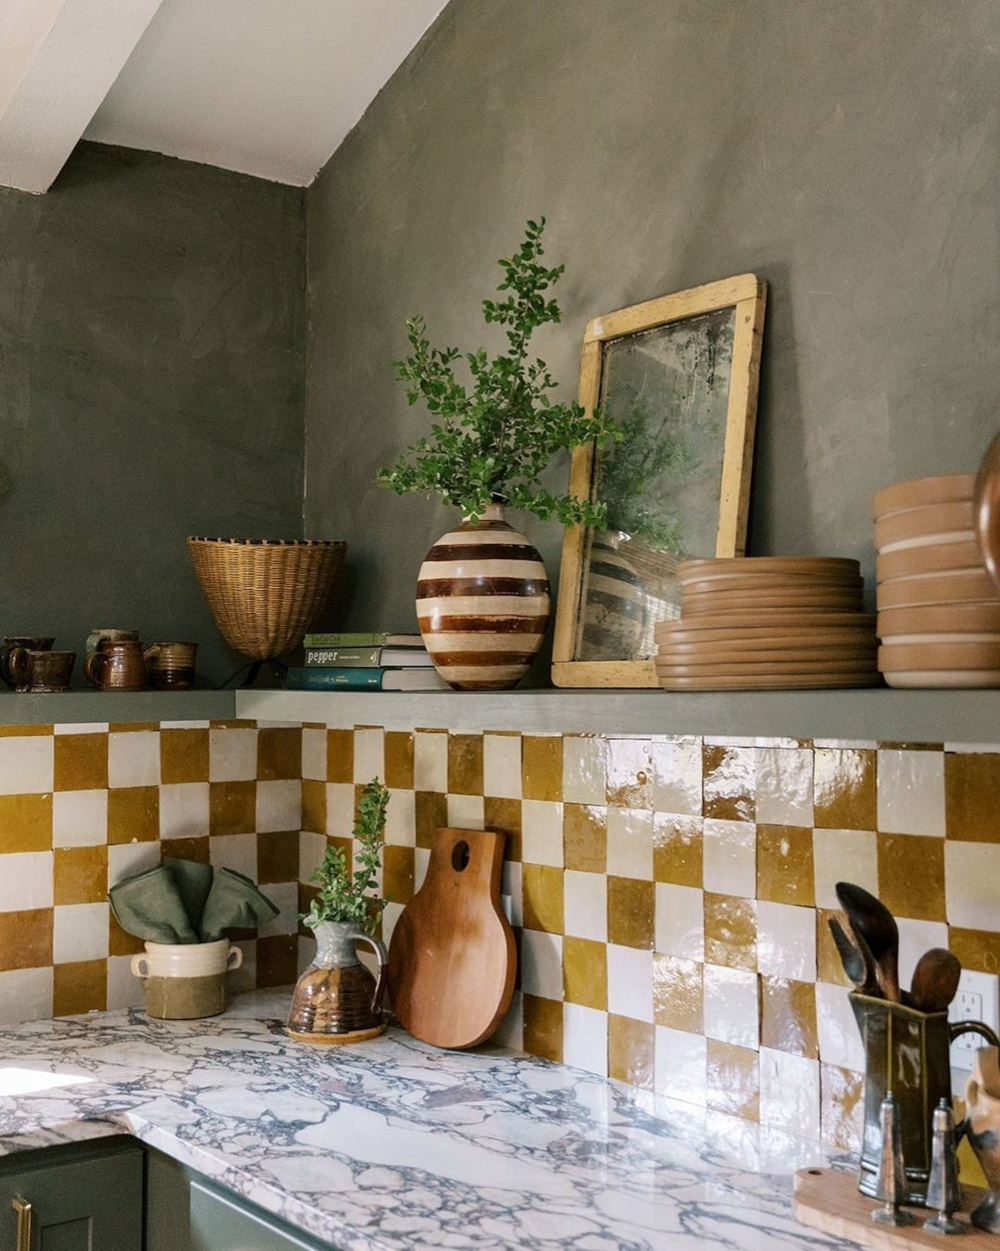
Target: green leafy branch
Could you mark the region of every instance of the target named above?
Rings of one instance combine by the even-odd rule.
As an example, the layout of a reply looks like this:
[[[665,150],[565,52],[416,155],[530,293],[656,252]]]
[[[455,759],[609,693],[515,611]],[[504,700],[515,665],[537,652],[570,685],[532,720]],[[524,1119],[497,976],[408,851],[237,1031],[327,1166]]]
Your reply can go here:
[[[327,847],[323,861],[311,876],[311,880],[319,884],[319,891],[308,912],[299,918],[312,929],[326,922],[355,923],[370,933],[375,932],[379,918],[388,901],[371,893],[377,889],[377,880],[381,862],[387,808],[390,797],[389,790],[376,778],[363,787],[359,800],[352,834],[357,848],[357,867],[352,876],[348,870],[346,854],[342,848],[332,844]]]

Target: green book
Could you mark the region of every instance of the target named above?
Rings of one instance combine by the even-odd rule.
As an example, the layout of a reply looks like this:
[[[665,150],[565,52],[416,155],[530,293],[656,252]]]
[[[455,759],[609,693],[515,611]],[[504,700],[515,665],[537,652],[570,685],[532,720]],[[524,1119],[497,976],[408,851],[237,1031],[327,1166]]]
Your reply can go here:
[[[432,666],[431,657],[424,648],[374,647],[306,647],[304,655],[305,666],[310,668],[329,667],[370,667],[391,668]]]
[[[335,633],[313,633],[305,635],[304,644],[305,649],[346,647],[353,648],[371,648],[387,646],[420,648],[424,645],[420,634],[407,634],[387,632],[349,632]]]

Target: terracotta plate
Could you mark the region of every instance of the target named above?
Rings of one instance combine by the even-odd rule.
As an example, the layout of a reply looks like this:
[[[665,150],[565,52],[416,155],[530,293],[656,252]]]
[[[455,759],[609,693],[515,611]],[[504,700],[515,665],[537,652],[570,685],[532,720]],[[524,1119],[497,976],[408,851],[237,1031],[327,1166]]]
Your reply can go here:
[[[908,608],[892,608],[879,612],[877,620],[877,633],[882,637],[899,634],[944,632],[949,633],[987,633],[1000,632],[1000,602],[936,605]]]
[[[863,579],[854,575],[828,579],[801,578],[797,579],[774,575],[763,575],[759,577],[741,577],[725,575],[690,581],[681,581],[682,595],[724,592],[763,593],[780,592],[795,595],[817,592],[821,593],[859,590],[863,588]]]
[[[924,536],[970,531],[974,524],[973,505],[970,501],[932,505],[889,514],[875,522],[875,545],[880,551],[888,545]]]
[[[873,515],[875,519],[892,512],[931,505],[972,500],[976,478],[975,473],[967,473],[928,477],[910,480],[888,486],[876,493],[873,500]]]
[[[959,572],[889,580],[879,584],[877,590],[877,604],[880,613],[887,609],[942,605],[984,604],[999,603],[993,584],[984,569],[970,572]]]
[[[878,662],[880,670],[884,672],[901,672],[927,670],[951,670],[955,669],[982,670],[993,668],[1000,670],[1000,644],[978,643],[974,642],[953,644],[900,644],[879,647]]]
[[[745,631],[749,634],[786,628],[794,632],[807,631],[812,627],[831,628],[874,629],[876,619],[874,614],[855,612],[800,611],[784,609],[761,608],[757,611],[729,611],[698,616],[696,620],[676,619],[659,623],[654,626],[654,637],[657,642],[668,641],[674,630],[695,630],[701,633],[716,629]]]
[[[781,609],[787,612],[834,612],[839,613],[860,611],[862,604],[861,592],[851,592],[840,595],[823,596],[819,595],[807,596],[769,594],[754,595],[747,593],[720,594],[688,596],[682,592],[681,604],[682,618],[712,615],[733,611],[751,613],[766,609]]]
[[[795,641],[772,641],[766,646],[747,647],[740,641],[731,641],[660,644],[658,654],[661,659],[672,658],[683,662],[690,656],[711,660],[715,656],[725,657],[734,655],[739,658],[764,662],[792,656],[808,659],[844,659],[857,657],[874,656],[876,645],[875,636],[861,642],[849,642],[841,644],[826,644],[803,640]]]
[[[988,670],[946,670],[885,673],[884,680],[890,687],[905,689],[994,689],[1000,687],[1000,669]]]
[[[880,582],[894,578],[927,574],[941,571],[977,569],[984,566],[978,544],[974,540],[956,543],[934,544],[905,548],[879,555],[876,564],[877,577]]]
[[[736,557],[732,558],[701,558],[681,562],[678,566],[677,575],[682,582],[687,578],[698,579],[716,576],[750,576],[767,573],[778,575],[799,575],[860,576],[860,563],[856,559],[825,557]]]
[[[696,678],[674,677],[659,677],[660,685],[667,691],[759,690],[770,689],[794,690],[799,689],[841,689],[870,687],[879,685],[878,674],[862,675],[845,674],[822,677],[807,674],[716,677]]]
[[[814,674],[821,676],[832,676],[844,674],[876,674],[874,656],[854,660],[830,661],[789,660],[762,663],[748,662],[735,658],[729,663],[724,663],[719,660],[685,663],[665,662],[661,657],[655,661],[657,676],[662,677],[706,677],[752,675]]]

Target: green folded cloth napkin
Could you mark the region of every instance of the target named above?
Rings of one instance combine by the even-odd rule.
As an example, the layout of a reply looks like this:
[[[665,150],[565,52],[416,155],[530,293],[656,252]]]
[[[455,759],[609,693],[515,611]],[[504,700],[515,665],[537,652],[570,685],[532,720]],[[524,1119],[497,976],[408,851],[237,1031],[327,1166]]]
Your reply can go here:
[[[147,942],[167,944],[182,944],[217,941],[223,937],[225,929],[252,928],[278,915],[279,909],[263,895],[249,878],[235,871],[186,860],[168,858],[160,865],[123,880],[107,892],[112,912],[125,931]]]

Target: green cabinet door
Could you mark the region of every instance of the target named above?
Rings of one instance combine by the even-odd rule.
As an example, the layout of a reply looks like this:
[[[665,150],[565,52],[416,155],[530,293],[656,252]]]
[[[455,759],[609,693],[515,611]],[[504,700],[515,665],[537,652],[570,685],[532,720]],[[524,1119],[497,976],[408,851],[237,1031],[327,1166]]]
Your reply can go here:
[[[239,1202],[231,1200],[214,1189],[194,1179],[190,1187],[190,1209],[191,1251],[312,1251],[330,1245],[317,1243],[307,1236],[295,1234]]]
[[[43,1151],[10,1158],[0,1172],[0,1249],[12,1251],[142,1251],[143,1199],[143,1154],[138,1148],[125,1151],[117,1150],[102,1154],[91,1151],[79,1159],[58,1159]]]

